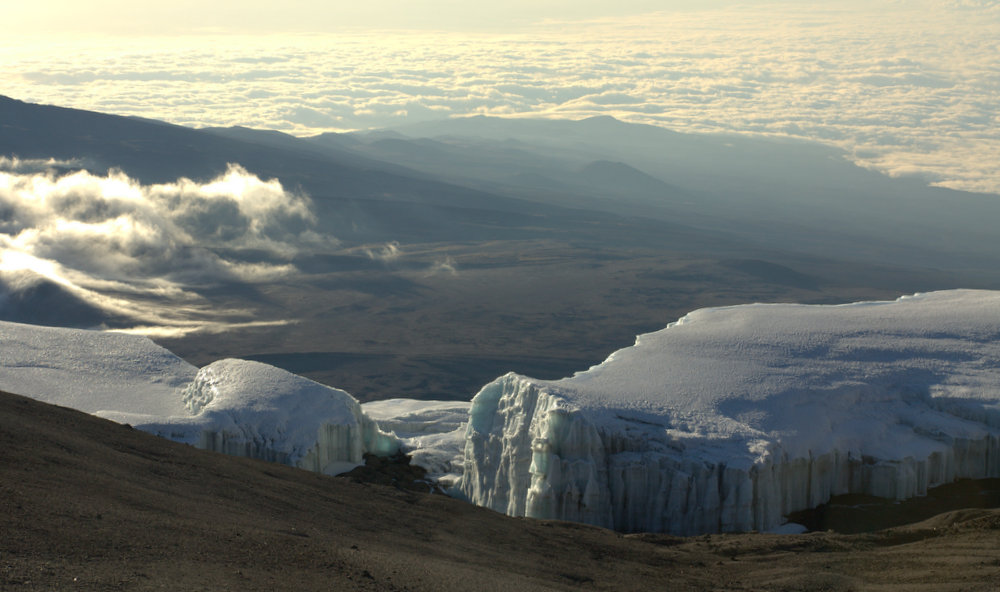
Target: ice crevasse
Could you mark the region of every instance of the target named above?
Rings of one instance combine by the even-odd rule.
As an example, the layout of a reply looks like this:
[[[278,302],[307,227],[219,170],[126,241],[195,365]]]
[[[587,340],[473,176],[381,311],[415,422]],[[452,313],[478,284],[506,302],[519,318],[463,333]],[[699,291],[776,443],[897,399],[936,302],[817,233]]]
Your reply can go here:
[[[869,302],[832,306],[761,304],[697,310],[657,332],[639,336],[634,346],[615,352],[604,363],[565,379],[548,382],[510,373],[487,385],[473,398],[466,435],[464,471],[455,491],[475,503],[510,515],[578,521],[625,531],[648,531],[684,534],[775,529],[788,513],[817,506],[836,494],[859,493],[899,499],[922,495],[928,488],[960,478],[1000,477],[1000,292],[957,290],[916,295],[889,302]]]

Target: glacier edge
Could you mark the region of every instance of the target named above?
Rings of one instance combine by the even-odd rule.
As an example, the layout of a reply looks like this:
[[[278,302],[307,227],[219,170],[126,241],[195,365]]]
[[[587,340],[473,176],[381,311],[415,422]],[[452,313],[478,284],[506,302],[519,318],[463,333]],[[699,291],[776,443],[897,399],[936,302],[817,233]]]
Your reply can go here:
[[[465,472],[455,489],[471,502],[509,515],[580,522],[626,532],[663,532],[680,535],[720,532],[768,531],[781,525],[789,513],[818,506],[837,494],[864,494],[897,500],[926,494],[929,488],[956,480],[1000,477],[1000,434],[988,426],[968,424],[965,438],[926,433],[920,436],[926,456],[894,458],[876,457],[858,450],[834,448],[819,454],[795,455],[778,443],[724,460],[702,452],[695,454],[664,431],[661,437],[652,439],[647,425],[630,435],[620,421],[601,426],[559,392],[558,386],[510,373],[483,388],[473,400],[465,450]]]

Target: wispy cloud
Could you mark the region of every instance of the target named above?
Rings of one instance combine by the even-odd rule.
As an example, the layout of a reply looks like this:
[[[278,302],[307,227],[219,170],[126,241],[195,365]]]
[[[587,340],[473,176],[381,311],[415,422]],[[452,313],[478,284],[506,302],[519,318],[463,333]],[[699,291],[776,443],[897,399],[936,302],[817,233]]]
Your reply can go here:
[[[983,191],[1000,191],[1000,125],[995,106],[1000,103],[1000,46],[1000,4],[992,0],[833,0],[829,2],[742,3],[712,10],[646,14],[639,17],[547,24],[524,34],[490,35],[420,34],[309,36],[139,41],[123,56],[119,43],[55,48],[26,45],[5,48],[4,91],[21,99],[159,118],[187,125],[246,125],[302,134],[386,126],[453,115],[481,114],[578,118],[600,114],[692,132],[732,132],[792,136],[823,141],[846,149],[860,163],[894,175],[917,174],[945,186]]]
[[[7,172],[23,173],[54,172],[63,169],[79,169],[83,167],[80,160],[59,160],[51,158],[47,159],[22,159],[15,156],[8,157],[0,155],[0,171]]]
[[[143,185],[119,172],[100,177],[84,171],[23,172],[31,163],[9,159],[0,162],[0,208],[5,214],[0,222],[0,276],[9,291],[42,280],[55,284],[76,298],[119,317],[131,318],[150,332],[188,332],[196,330],[219,330],[250,311],[212,311],[198,292],[203,287],[229,282],[262,282],[283,278],[297,271],[289,261],[302,247],[332,246],[332,239],[322,239],[312,230],[315,220],[307,197],[287,192],[277,180],[264,181],[234,164],[218,179],[202,184],[184,178],[169,184]],[[204,319],[219,312],[226,321],[206,324]],[[255,252],[253,260],[240,259],[239,252],[250,248]]]
[[[365,247],[360,250],[370,259],[385,262],[391,262],[397,260],[402,254],[398,241],[392,241],[378,247]]]
[[[434,261],[428,270],[427,275],[433,275],[442,274],[454,276],[458,275],[458,271],[454,259],[450,256],[446,256],[445,258]]]

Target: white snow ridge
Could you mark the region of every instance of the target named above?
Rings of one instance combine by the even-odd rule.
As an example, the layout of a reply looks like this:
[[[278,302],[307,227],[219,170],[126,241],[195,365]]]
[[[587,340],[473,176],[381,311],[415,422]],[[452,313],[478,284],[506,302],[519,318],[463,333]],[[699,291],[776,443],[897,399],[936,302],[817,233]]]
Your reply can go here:
[[[861,493],[900,499],[924,494],[929,487],[963,478],[1000,477],[1000,292],[961,290],[904,297],[896,301],[832,306],[750,305],[694,311],[661,331],[640,336],[634,346],[614,353],[604,363],[566,379],[547,382],[509,373],[483,388],[472,401],[463,470],[457,490],[474,503],[511,515],[579,521],[625,531],[652,531],[682,534],[775,529],[789,512],[813,507],[838,494]]]
[[[427,478],[435,480],[443,487],[451,487],[461,476],[466,429],[471,404],[467,401],[423,401],[407,399],[390,399],[363,403],[362,408],[364,413],[376,421],[383,430],[390,431],[399,438],[403,449],[411,456],[413,464],[424,468],[427,472]]]

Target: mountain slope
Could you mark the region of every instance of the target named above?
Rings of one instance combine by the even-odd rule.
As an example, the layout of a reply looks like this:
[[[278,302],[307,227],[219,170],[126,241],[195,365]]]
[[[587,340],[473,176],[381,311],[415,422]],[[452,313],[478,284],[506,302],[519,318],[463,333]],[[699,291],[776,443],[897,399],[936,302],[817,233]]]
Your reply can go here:
[[[394,129],[410,137],[411,144],[433,140],[446,146],[464,148],[464,161],[488,163],[497,152],[517,150],[519,157],[506,162],[508,172],[537,173],[538,163],[563,173],[596,160],[622,163],[664,183],[659,189],[632,174],[626,182],[613,185],[614,202],[623,211],[721,231],[782,248],[810,252],[848,254],[858,260],[912,264],[920,262],[956,268],[995,267],[1000,241],[994,222],[1000,215],[1000,196],[977,194],[931,187],[922,178],[892,178],[853,165],[844,152],[822,144],[787,139],[715,134],[684,134],[653,126],[627,123],[606,116],[576,121],[540,119],[506,119],[480,116],[419,123]],[[429,166],[417,160],[397,160],[399,152],[380,151],[374,142],[362,153],[422,169]],[[542,188],[522,176],[521,188]],[[590,186],[593,193],[607,192],[607,185]],[[617,173],[607,170],[601,178],[611,181]]]
[[[539,222],[539,216],[559,227],[571,227],[582,213],[473,190],[429,179],[424,173],[408,173],[400,167],[334,149],[317,150],[314,145],[285,135],[277,139],[265,132],[224,133],[198,130],[161,122],[23,102],[0,96],[0,154],[30,159],[78,160],[84,168],[100,174],[115,167],[144,183],[174,182],[181,176],[205,181],[226,172],[228,163],[237,163],[263,178],[277,178],[290,189],[302,189],[314,199],[322,230],[342,240],[362,242],[393,240],[467,240],[471,238],[523,236],[523,225]]]

